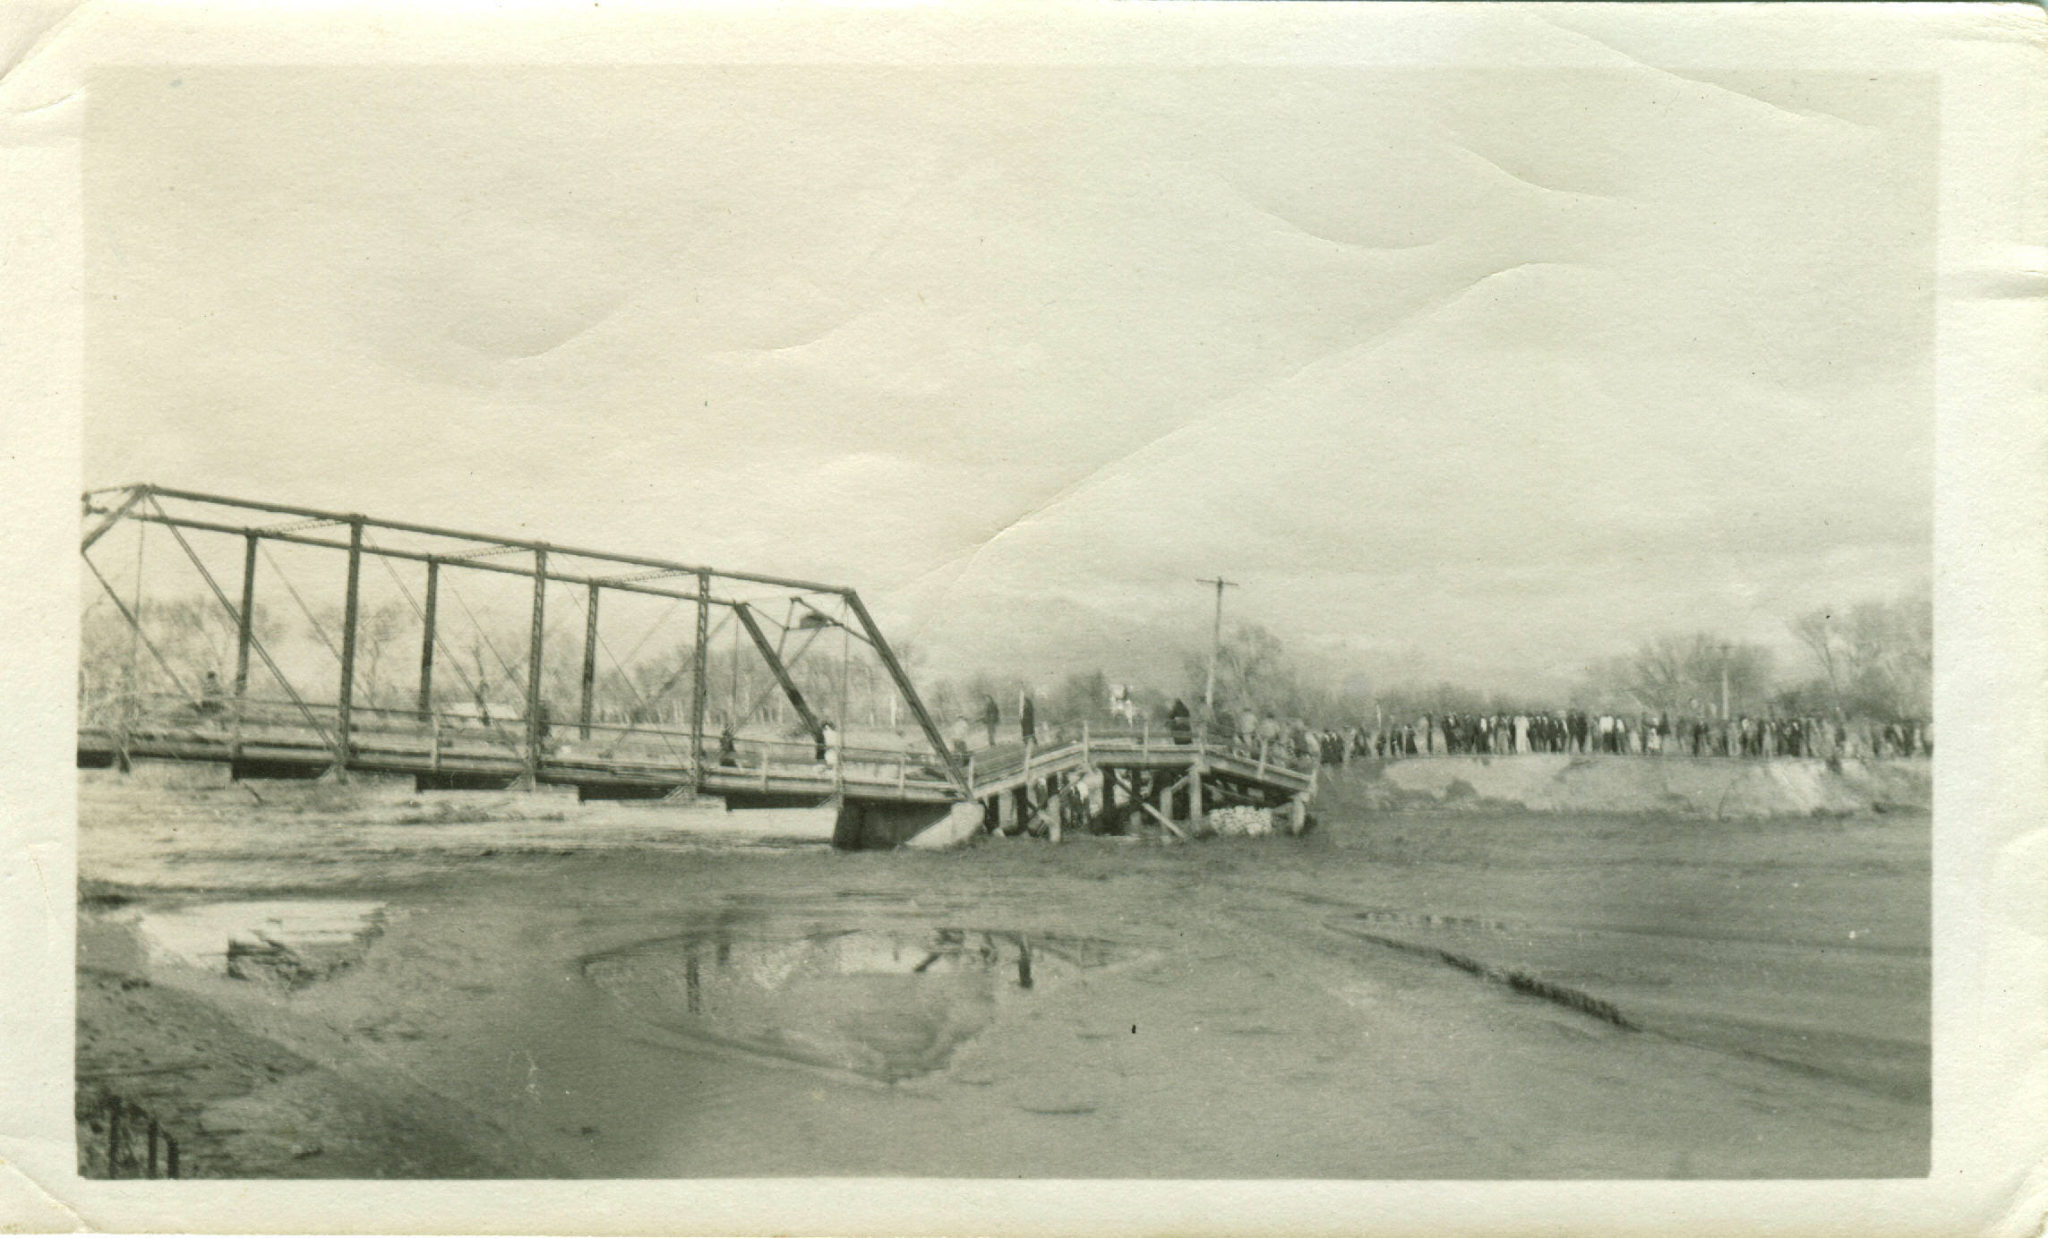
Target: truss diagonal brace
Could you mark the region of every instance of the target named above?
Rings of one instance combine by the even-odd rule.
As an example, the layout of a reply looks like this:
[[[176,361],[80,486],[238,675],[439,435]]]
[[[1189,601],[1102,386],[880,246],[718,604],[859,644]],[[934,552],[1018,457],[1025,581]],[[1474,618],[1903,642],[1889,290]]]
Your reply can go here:
[[[815,741],[823,743],[823,728],[809,707],[785,665],[769,642],[747,603],[735,601],[733,609],[758,651],[770,668],[782,689]]]
[[[948,747],[936,724],[901,664],[856,592],[848,589],[843,596],[871,646],[882,661],[903,700],[909,705],[926,739],[945,766],[953,783],[963,796],[970,792],[968,780],[957,754]]]
[[[82,539],[81,553],[86,552],[124,517],[149,493],[147,487],[138,486],[129,489],[126,498],[116,507],[106,514],[106,518]]]

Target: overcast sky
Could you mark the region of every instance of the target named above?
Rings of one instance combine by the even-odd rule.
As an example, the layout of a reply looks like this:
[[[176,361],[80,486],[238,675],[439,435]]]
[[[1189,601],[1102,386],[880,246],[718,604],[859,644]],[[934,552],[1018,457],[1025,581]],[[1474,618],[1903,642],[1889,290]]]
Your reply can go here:
[[[115,70],[95,78],[87,146],[87,485],[137,480],[498,531],[853,584],[935,670],[1158,672],[1206,642],[1209,598],[1194,577],[1227,574],[1231,617],[1260,622],[1331,673],[1545,691],[1649,635],[1705,629],[1785,645],[1785,618],[1813,605],[1893,594],[1926,581],[1931,560],[1935,100],[1932,79],[1266,69]]]

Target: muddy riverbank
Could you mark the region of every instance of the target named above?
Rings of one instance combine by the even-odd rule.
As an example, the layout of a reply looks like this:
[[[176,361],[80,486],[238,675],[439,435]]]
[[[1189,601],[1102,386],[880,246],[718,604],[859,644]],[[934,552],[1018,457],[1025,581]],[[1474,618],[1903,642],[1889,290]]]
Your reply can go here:
[[[584,816],[573,803],[419,803],[401,788],[239,790],[82,774],[79,1044],[82,1168],[103,1173],[108,1131],[93,1104],[117,1099],[179,1138],[182,1173],[198,1176],[723,1176],[845,1174],[1090,1177],[1890,1177],[1925,1173],[1928,1150],[1928,816],[1917,810],[1735,820],[1494,810],[1381,812],[1364,777],[1330,779],[1311,835],[1162,846],[1112,840],[988,841],[950,853],[835,853],[803,818],[775,824],[700,808]]]

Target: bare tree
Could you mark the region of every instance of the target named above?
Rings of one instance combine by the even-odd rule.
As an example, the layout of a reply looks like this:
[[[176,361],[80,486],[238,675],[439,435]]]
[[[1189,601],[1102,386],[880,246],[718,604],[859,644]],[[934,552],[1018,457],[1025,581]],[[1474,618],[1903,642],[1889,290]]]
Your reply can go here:
[[[1864,601],[1844,610],[1824,607],[1796,618],[1791,626],[1825,682],[1835,709],[1846,714],[1890,718],[1923,717],[1931,710],[1933,635],[1931,592],[1922,590],[1892,601]]]
[[[1680,713],[1711,713],[1720,711],[1724,696],[1732,712],[1757,707],[1771,696],[1773,658],[1769,648],[1698,632],[1688,637],[1661,636],[1644,643],[1629,655],[1602,662],[1589,669],[1581,703],[1593,707]]]

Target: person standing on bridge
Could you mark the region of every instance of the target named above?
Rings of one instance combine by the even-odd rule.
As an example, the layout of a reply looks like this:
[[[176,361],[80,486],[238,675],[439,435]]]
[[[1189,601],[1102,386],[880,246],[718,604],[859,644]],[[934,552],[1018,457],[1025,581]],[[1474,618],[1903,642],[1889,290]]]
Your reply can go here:
[[[224,693],[217,673],[213,670],[205,670],[198,710],[203,715],[210,716],[222,712]]]
[[[1019,717],[1021,739],[1025,744],[1035,743],[1035,705],[1031,695],[1027,693],[1022,696]]]
[[[1169,722],[1175,744],[1188,744],[1192,742],[1193,731],[1191,711],[1184,701],[1177,698],[1174,702],[1169,714]]]
[[[1000,708],[991,694],[985,697],[983,715],[987,744],[992,747],[997,741],[997,735],[1000,722]]]

